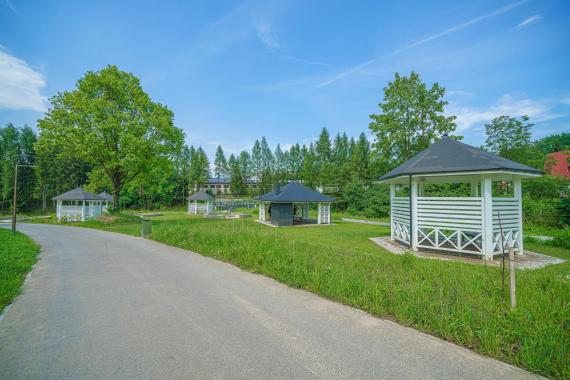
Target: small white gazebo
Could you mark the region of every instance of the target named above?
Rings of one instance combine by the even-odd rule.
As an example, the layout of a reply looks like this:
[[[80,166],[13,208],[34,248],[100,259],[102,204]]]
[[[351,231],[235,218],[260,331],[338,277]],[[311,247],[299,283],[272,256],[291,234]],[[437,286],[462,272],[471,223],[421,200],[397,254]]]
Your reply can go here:
[[[104,198],[100,197],[99,195],[84,191],[81,187],[76,188],[52,198],[52,200],[56,201],[56,216],[58,221],[64,220],[67,221],[84,221],[90,218],[97,217],[101,215],[103,211],[103,206]]]
[[[478,255],[487,260],[492,260],[494,255],[502,254],[503,249],[512,247],[518,255],[523,253],[522,201],[521,179],[540,176],[543,172],[530,167],[475,148],[460,142],[445,138],[431,146],[380,178],[380,182],[390,183],[391,213],[391,239],[406,244],[414,251],[420,249]],[[430,185],[468,183],[471,196],[452,197],[430,196],[426,190]],[[504,194],[500,195],[495,193],[497,189],[502,189]]]
[[[215,198],[211,195],[205,191],[201,190],[187,197],[188,203],[188,214],[209,214],[213,212],[213,202]]]

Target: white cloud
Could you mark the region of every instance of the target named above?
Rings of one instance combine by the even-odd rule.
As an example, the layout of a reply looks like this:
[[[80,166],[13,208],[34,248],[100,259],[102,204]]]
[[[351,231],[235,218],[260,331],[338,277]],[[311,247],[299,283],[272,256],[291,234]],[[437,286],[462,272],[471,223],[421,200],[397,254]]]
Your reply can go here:
[[[275,36],[274,28],[272,23],[266,20],[256,19],[254,22],[254,26],[256,33],[258,37],[265,46],[269,49],[277,49],[280,45]]]
[[[494,118],[503,115],[518,117],[525,115],[529,116],[532,122],[542,122],[566,116],[566,114],[556,113],[552,112],[557,104],[549,100],[539,100],[528,98],[522,98],[507,94],[501,97],[496,103],[486,108],[480,108],[461,106],[456,104],[450,103],[447,113],[451,115],[457,115],[457,131],[463,131],[467,130],[477,125],[490,122]]]
[[[31,67],[23,60],[11,55],[4,49],[0,49],[0,108],[19,110],[30,110],[44,113],[47,109],[47,97],[41,94],[41,90],[45,85],[45,80],[42,74]]]
[[[538,15],[533,15],[524,20],[520,23],[517,25],[517,29],[521,29],[526,27],[539,21],[542,19],[542,16]]]
[[[566,98],[561,99],[561,103],[566,105],[570,105],[570,95],[568,96],[564,97]]]
[[[481,16],[479,16],[449,28],[443,31],[426,37],[416,41],[394,51],[390,55],[398,54],[410,49],[418,47],[427,43],[441,38],[459,31],[484,20],[498,16],[507,12],[523,4],[528,2],[528,0],[521,0],[523,1],[514,2]],[[381,57],[376,57],[361,63],[340,73],[333,77],[318,84],[317,87],[325,87],[359,71],[364,68],[369,66],[379,61]]]

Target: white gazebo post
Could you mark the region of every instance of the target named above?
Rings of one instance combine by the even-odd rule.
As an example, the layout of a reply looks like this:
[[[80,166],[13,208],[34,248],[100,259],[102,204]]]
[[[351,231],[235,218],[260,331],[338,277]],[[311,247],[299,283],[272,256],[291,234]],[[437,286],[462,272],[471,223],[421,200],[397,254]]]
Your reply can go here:
[[[198,204],[196,199],[194,202],[194,214],[198,214]]]
[[[522,213],[522,191],[521,178],[518,176],[513,176],[513,193],[514,197],[518,204],[518,227],[519,233],[517,237],[517,241],[519,249],[520,250],[516,252],[520,255],[523,255],[524,252],[523,247],[523,236]]]
[[[417,206],[418,188],[418,184],[417,179],[411,179],[410,197],[411,207],[410,213],[411,219],[410,223],[411,223],[411,251],[417,251],[418,239],[418,226],[417,219],[418,221],[417,212],[418,208]]]
[[[60,200],[56,201],[56,216],[58,220],[60,220],[62,216],[61,212],[62,208],[62,202],[63,201]]]
[[[390,237],[393,242],[394,240],[394,211],[393,206],[390,209],[390,222],[391,230],[390,228],[391,233]],[[390,186],[390,205],[395,205],[394,204],[395,192],[395,184],[391,183]]]
[[[265,214],[265,204],[264,202],[260,202],[259,205],[259,220],[260,222],[264,222],[266,221]]]
[[[82,222],[85,221],[85,202],[83,199],[81,209],[81,220]]]
[[[493,219],[493,215],[492,182],[492,178],[488,176],[482,176],[481,186],[482,190],[482,217],[482,253],[487,260],[493,260],[494,242]]]

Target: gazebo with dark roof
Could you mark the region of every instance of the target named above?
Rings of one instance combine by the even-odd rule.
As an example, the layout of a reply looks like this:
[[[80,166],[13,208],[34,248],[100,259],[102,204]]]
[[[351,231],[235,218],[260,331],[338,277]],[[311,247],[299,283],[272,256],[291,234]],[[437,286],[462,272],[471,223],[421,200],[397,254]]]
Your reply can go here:
[[[102,203],[106,200],[99,195],[85,191],[80,187],[79,187],[59,195],[52,198],[52,200],[56,201],[56,216],[58,220],[75,221],[84,221],[87,219],[100,216],[103,211]]]
[[[215,198],[211,195],[205,191],[200,190],[187,197],[188,203],[188,214],[208,214],[212,213],[213,209],[213,202]]]
[[[523,254],[522,208],[522,198],[521,179],[540,176],[542,171],[481,150],[452,139],[444,138],[426,149],[380,178],[380,182],[389,183],[391,200],[391,238],[407,245],[414,251],[420,249],[435,250],[478,255],[488,260],[492,260],[494,255],[501,254],[504,248],[512,247],[518,254]],[[443,197],[426,195],[426,185],[451,184],[464,183],[470,185],[470,197]],[[493,189],[502,188],[507,195],[494,194]]]
[[[257,198],[260,202],[259,213],[259,222],[268,222],[276,226],[290,226],[296,224],[311,223],[309,216],[309,203],[318,203],[318,209],[317,224],[330,224],[330,205],[335,199],[296,182],[290,182],[283,186],[276,185],[274,190]]]

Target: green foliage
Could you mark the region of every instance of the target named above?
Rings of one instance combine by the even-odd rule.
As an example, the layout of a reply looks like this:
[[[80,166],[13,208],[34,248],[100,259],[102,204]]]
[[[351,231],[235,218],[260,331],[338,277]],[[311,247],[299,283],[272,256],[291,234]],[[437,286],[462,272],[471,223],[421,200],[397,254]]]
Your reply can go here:
[[[394,81],[388,83],[388,86],[384,88],[384,101],[380,103],[381,113],[370,115],[371,121],[369,127],[375,137],[374,147],[381,160],[393,167],[397,166],[415,155],[443,136],[455,130],[455,116],[444,116],[444,107],[448,104],[443,99],[445,92],[444,88],[435,83],[428,89],[418,74],[412,71],[409,77],[401,76],[396,72]]]
[[[485,130],[487,137],[484,146],[485,149],[506,158],[531,165],[533,157],[528,153],[532,149],[530,140],[531,134],[531,129],[533,125],[529,120],[529,116],[523,116],[519,119],[509,116],[503,115],[493,119],[490,124],[485,124]]]
[[[545,137],[539,140],[534,143],[535,148],[540,152],[545,155],[554,152],[566,150],[570,150],[570,133],[563,133],[561,134],[553,135]]]
[[[201,147],[195,150],[193,146],[190,149],[191,162],[190,160],[190,183],[193,188],[198,188],[206,183],[211,176],[209,160],[206,154]]]
[[[182,131],[173,125],[173,113],[161,104],[153,102],[143,90],[138,79],[134,75],[121,71],[116,66],[109,66],[97,72],[90,71],[77,82],[76,89],[59,93],[50,100],[51,108],[38,123],[41,134],[36,146],[37,151],[48,151],[58,149],[60,155],[68,159],[75,158],[93,165],[93,169],[105,174],[111,184],[116,207],[119,203],[119,198],[122,188],[139,176],[148,168],[171,158],[181,150],[184,137]]]
[[[219,144],[218,146],[215,154],[214,169],[214,173],[217,178],[222,178],[226,177],[229,173],[229,169],[227,161],[222,148]]]
[[[12,207],[12,200],[14,184],[15,165],[33,165],[35,162],[35,153],[33,147],[36,140],[36,135],[30,127],[26,126],[18,128],[9,122],[5,127],[0,127],[0,213],[7,213]],[[18,170],[18,209],[30,209],[39,197],[39,192],[38,178],[34,169],[29,167],[20,167]]]
[[[19,232],[14,235],[7,229],[0,228],[0,315],[5,307],[18,295],[26,275],[31,269],[33,264],[37,261],[37,257],[39,250],[39,246],[34,243],[30,238]]]

